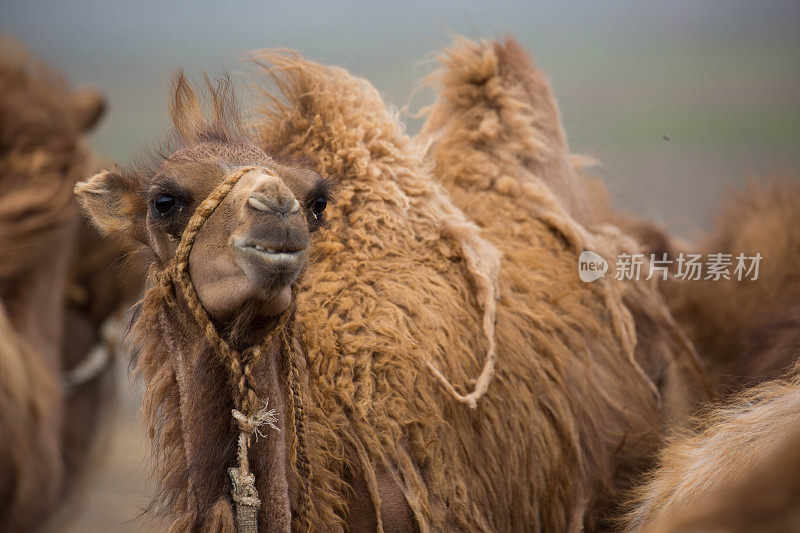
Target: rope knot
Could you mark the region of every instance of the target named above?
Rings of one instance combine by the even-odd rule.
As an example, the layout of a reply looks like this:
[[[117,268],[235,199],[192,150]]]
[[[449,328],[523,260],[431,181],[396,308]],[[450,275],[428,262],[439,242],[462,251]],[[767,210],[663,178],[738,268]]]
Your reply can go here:
[[[168,267],[159,270],[154,263],[149,270],[149,276],[154,286],[160,287],[162,290],[167,304],[172,308],[175,304],[175,288],[173,282],[172,269]]]
[[[277,414],[275,409],[268,409],[268,398],[261,409],[253,415],[248,417],[240,411],[236,409],[232,409],[232,415],[236,422],[239,430],[249,438],[252,434],[256,434],[256,442],[260,436],[265,438],[265,434],[261,430],[262,426],[266,425],[280,432],[280,428],[277,425]]]

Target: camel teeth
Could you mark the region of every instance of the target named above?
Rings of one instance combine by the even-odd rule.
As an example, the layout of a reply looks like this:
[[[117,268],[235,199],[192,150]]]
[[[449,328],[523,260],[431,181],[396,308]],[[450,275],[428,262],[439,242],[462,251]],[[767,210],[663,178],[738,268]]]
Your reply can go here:
[[[274,254],[277,253],[275,249],[267,248],[257,244],[253,244],[251,247],[257,251],[266,253],[270,254]]]

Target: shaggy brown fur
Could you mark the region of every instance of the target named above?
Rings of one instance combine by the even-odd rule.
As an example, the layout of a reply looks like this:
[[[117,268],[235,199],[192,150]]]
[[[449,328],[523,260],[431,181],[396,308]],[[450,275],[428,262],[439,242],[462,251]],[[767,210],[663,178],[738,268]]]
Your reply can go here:
[[[385,335],[382,321],[369,322],[373,342],[355,337],[308,332],[311,367],[319,360],[320,382],[310,390],[326,407],[327,420],[335,421],[330,400],[323,394],[329,388],[342,405],[341,433],[354,432],[367,454],[398,468],[421,527],[431,524],[437,529],[561,529],[596,525],[598,503],[615,494],[614,473],[625,479],[658,443],[662,418],[647,382],[629,358],[631,322],[616,293],[583,285],[575,276],[577,227],[561,223],[548,210],[568,220],[556,201],[532,181],[533,196],[511,171],[504,176],[503,163],[518,171],[521,161],[559,153],[559,143],[545,136],[560,129],[558,122],[538,130],[529,126],[525,97],[504,98],[502,78],[487,83],[506,107],[491,120],[452,127],[472,138],[452,152],[459,163],[437,164],[436,175],[449,185],[448,175],[489,185],[496,175],[501,194],[467,200],[453,187],[454,198],[463,205],[481,204],[481,209],[467,210],[495,239],[504,255],[497,325],[498,369],[487,395],[476,412],[465,411],[416,377],[419,359],[384,358],[374,345]],[[344,260],[366,254],[358,244],[379,228],[394,229],[394,246],[428,238],[423,219],[430,216],[419,192],[432,191],[415,157],[375,96],[364,97],[364,81],[354,82],[309,63],[284,60],[277,64],[288,103],[272,114],[279,127],[264,125],[266,144],[280,149],[287,145],[315,160],[324,172],[342,177],[340,196],[355,207],[343,207],[349,225],[337,229],[339,255],[311,266],[332,289],[355,283]],[[393,266],[392,284],[373,305],[392,306],[392,300],[402,301],[404,314],[414,317],[412,336],[425,353],[439,353],[446,371],[466,388],[478,362],[441,342],[475,337],[466,319],[442,321],[439,317],[464,312],[437,289],[435,298],[425,296],[433,274],[423,269],[425,253],[414,247],[415,264],[406,266],[414,281],[394,283],[407,270]],[[683,366],[679,343],[654,332],[655,342],[642,337],[641,346],[659,345],[663,351],[651,350],[642,360],[668,403],[685,404],[679,376],[669,368]],[[477,63],[453,70],[466,78],[463,91],[452,91],[471,110],[498,64],[477,54]],[[347,331],[348,315],[360,321],[365,296],[352,297],[362,305],[339,306],[325,293],[314,297],[315,324],[341,323],[330,332]],[[367,410],[364,422],[352,406],[397,390],[414,390],[416,394],[379,413]],[[385,202],[396,202],[398,188],[412,201],[404,217],[413,217],[415,240],[400,241],[402,218],[386,213]],[[365,255],[358,283],[371,295],[382,271],[373,255]],[[354,370],[338,381],[330,357],[339,348],[353,354]],[[643,305],[653,306],[645,317],[661,326],[664,310],[651,292]],[[570,176],[562,175],[559,190],[567,205],[581,205],[580,197],[568,202]],[[522,136],[505,138],[506,120],[525,130]],[[554,183],[562,164],[547,167]],[[374,247],[377,253],[387,245],[376,235]],[[374,202],[374,195],[385,189],[384,202]],[[493,134],[500,136],[499,146],[490,144]],[[361,211],[379,206],[369,218]],[[412,415],[420,427],[404,423]],[[335,448],[339,456],[348,448],[338,444]],[[531,212],[532,197],[542,202]],[[399,380],[412,379],[413,388]],[[329,301],[336,311],[324,309]]]
[[[723,481],[716,492],[706,495],[702,500],[688,508],[683,509],[659,521],[647,531],[660,532],[678,532],[684,533],[716,531],[736,533],[762,532],[767,533],[796,531],[800,520],[800,484],[797,472],[800,467],[800,434],[796,429],[796,419],[793,435],[781,440],[779,448],[753,466],[746,479],[738,479],[734,482]]]
[[[697,419],[693,428],[675,435],[661,455],[658,468],[643,487],[639,489],[634,511],[628,517],[629,530],[663,531],[796,531],[800,510],[800,484],[797,477],[800,460],[798,452],[800,420],[800,381],[796,370],[791,378],[766,383],[742,393],[728,404],[710,411]]]
[[[601,184],[588,185],[574,170],[554,100],[544,76],[517,43],[509,38],[505,43],[459,41],[443,57],[444,69],[433,78],[441,93],[417,142],[428,144],[436,175],[452,195],[455,203],[479,224],[504,255],[499,318],[512,316],[526,336],[535,333],[523,325],[528,321],[537,329],[548,329],[563,319],[568,327],[558,334],[569,356],[543,338],[500,344],[499,352],[507,359],[512,351],[531,346],[537,358],[552,360],[552,372],[571,384],[564,408],[555,419],[571,421],[580,455],[553,468],[569,487],[565,494],[583,494],[587,501],[573,501],[569,516],[578,517],[587,528],[598,527],[613,513],[615,499],[658,446],[664,422],[682,418],[692,399],[702,397],[697,368],[690,348],[652,287],[630,282],[615,283],[613,278],[584,285],[577,277],[577,255],[584,249],[594,249],[609,258],[636,245],[612,226],[595,227],[591,224],[606,207]],[[576,324],[588,325],[592,320],[568,318],[580,312],[597,313],[609,324],[624,323],[624,328],[605,330],[596,323],[591,333]],[[642,398],[648,379],[657,384],[665,409],[661,413],[652,398]],[[557,530],[568,526],[551,515],[537,523]],[[572,381],[584,371],[605,381]],[[639,364],[648,378],[634,377]],[[513,528],[536,523],[528,517],[528,522],[512,523]],[[628,343],[625,332],[635,333],[635,341]],[[606,339],[598,331],[617,334]],[[566,213],[561,206],[571,207],[574,214]],[[605,303],[596,309],[593,298]]]
[[[97,380],[76,390],[66,398],[60,383],[60,373],[80,361],[98,338],[100,315],[90,315],[85,309],[102,307],[115,300],[87,294],[80,308],[66,303],[69,270],[85,260],[85,255],[73,261],[80,219],[71,191],[75,180],[89,169],[90,157],[81,135],[96,123],[103,109],[103,98],[93,91],[70,92],[63,82],[47,68],[29,56],[18,44],[0,41],[0,523],[6,531],[27,530],[42,523],[66,490],[66,480],[75,481],[78,466],[85,458],[96,415],[108,395]],[[112,258],[83,273],[95,282],[112,290],[116,288],[106,269],[122,252],[98,241],[80,247],[81,254],[106,253]],[[70,286],[81,287],[84,280],[74,279]],[[72,334],[64,337],[65,323]]]
[[[714,380],[714,385],[725,392],[777,377],[789,370],[800,356],[800,182],[785,178],[765,183],[752,183],[729,199],[719,216],[712,233],[699,244],[700,251],[707,253],[724,252],[751,256],[759,252],[762,257],[758,279],[754,281],[721,280],[715,281],[666,282],[662,288],[671,310],[696,345]]]

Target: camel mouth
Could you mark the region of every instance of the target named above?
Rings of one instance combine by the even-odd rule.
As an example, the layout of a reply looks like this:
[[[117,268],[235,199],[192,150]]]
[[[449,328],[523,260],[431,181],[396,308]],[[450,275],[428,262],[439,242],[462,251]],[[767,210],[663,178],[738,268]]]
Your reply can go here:
[[[305,259],[306,253],[306,249],[296,249],[289,247],[279,247],[250,239],[235,240],[231,242],[232,247],[249,259],[254,259],[275,266],[283,267],[288,269],[300,265]]]
[[[255,254],[267,260],[272,263],[285,263],[290,264],[296,262],[301,257],[301,252],[284,252],[266,249],[256,246],[248,247],[240,248],[243,252],[248,253]]]

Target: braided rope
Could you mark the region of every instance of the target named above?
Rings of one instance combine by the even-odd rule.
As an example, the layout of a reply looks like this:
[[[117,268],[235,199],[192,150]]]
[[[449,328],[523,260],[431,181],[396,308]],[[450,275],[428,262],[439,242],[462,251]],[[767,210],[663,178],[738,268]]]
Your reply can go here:
[[[265,424],[275,428],[275,411],[267,409],[267,402],[259,409],[259,399],[254,389],[255,381],[251,369],[277,335],[282,356],[287,358],[289,399],[293,434],[296,444],[295,466],[301,479],[302,500],[299,512],[300,519],[310,528],[311,503],[310,492],[310,465],[306,448],[303,401],[295,352],[292,345],[297,292],[297,281],[292,288],[292,304],[274,323],[261,344],[247,349],[240,353],[233,349],[219,334],[198,296],[189,272],[189,257],[196,238],[205,223],[243,175],[253,170],[259,170],[272,174],[269,169],[256,166],[246,166],[239,168],[222,182],[197,208],[187,224],[173,258],[163,270],[151,269],[150,275],[154,282],[164,289],[168,305],[175,306],[174,288],[178,287],[193,316],[212,348],[228,369],[231,381],[234,406],[232,416],[239,430],[237,457],[239,466],[228,470],[232,483],[232,498],[236,506],[237,529],[241,533],[257,533],[257,512],[261,503],[249,465],[248,454],[252,435],[260,436],[259,427]]]
[[[288,327],[281,329],[281,342],[283,355],[289,358],[288,363],[289,370],[288,381],[290,408],[294,415],[292,420],[293,426],[293,434],[295,438],[295,453],[294,462],[300,482],[304,484],[302,492],[303,496],[298,514],[301,521],[305,526],[305,531],[312,531],[310,487],[312,480],[312,474],[305,439],[305,415],[303,407],[304,403],[298,368],[295,360],[292,355],[295,351],[292,346],[293,340],[288,333],[294,330],[297,297],[295,285],[292,289],[292,296],[293,305],[287,310],[288,320]]]

